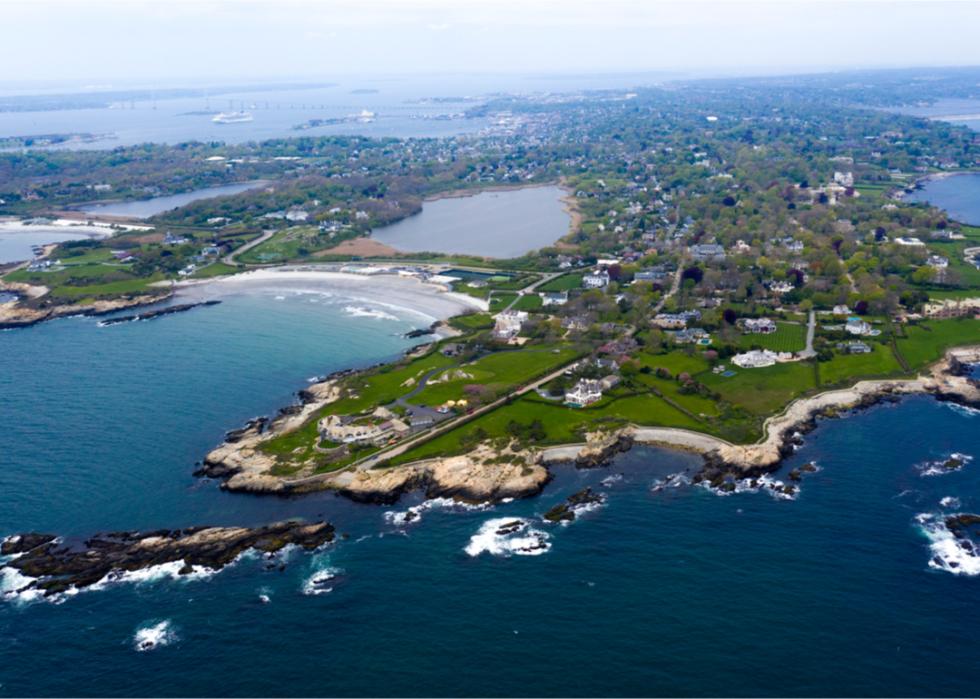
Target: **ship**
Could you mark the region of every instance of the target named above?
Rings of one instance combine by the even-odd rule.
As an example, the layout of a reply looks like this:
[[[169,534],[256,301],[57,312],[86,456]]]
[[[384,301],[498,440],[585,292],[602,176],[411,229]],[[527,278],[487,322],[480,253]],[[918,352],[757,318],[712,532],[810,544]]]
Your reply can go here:
[[[234,112],[223,112],[218,114],[212,118],[212,122],[219,124],[229,124],[250,122],[253,121],[253,117],[251,113],[244,111],[238,111]]]

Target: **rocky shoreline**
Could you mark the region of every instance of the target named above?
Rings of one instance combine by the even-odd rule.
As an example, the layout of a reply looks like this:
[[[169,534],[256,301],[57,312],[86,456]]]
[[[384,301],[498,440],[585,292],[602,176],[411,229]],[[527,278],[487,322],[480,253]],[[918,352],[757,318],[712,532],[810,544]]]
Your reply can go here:
[[[6,291],[17,296],[16,300],[0,304],[0,330],[29,327],[45,321],[61,318],[79,316],[102,316],[121,310],[150,305],[164,301],[172,297],[173,293],[169,290],[153,294],[141,294],[133,297],[107,300],[96,300],[91,304],[83,306],[68,304],[44,305],[37,294],[38,287],[18,283],[0,282],[0,291]],[[42,294],[48,290],[42,288]]]
[[[207,301],[175,305],[164,308],[137,314],[117,317],[105,320],[99,323],[100,326],[108,326],[131,322],[151,320],[163,316],[189,311],[195,308],[220,304],[221,300],[209,300]]]
[[[287,521],[254,528],[234,527],[203,527],[145,532],[120,532],[99,534],[76,545],[68,544],[51,534],[28,533],[7,537],[0,546],[0,555],[11,558],[1,566],[17,571],[25,580],[18,589],[9,591],[12,595],[36,592],[49,596],[123,578],[125,574],[167,564],[180,563],[179,575],[187,575],[204,570],[211,572],[219,570],[250,548],[269,554],[294,544],[310,551],[334,539],[334,528],[326,522],[307,523]]]
[[[907,395],[923,394],[969,406],[980,406],[980,383],[968,377],[967,365],[980,363],[980,346],[950,349],[943,359],[917,378],[859,382],[850,388],[826,392],[794,401],[780,414],[766,420],[763,439],[755,444],[737,445],[709,435],[676,428],[629,426],[616,431],[591,433],[584,444],[546,448],[502,449],[485,444],[467,454],[427,460],[398,466],[367,469],[352,467],[333,473],[281,477],[273,475],[275,459],[258,448],[267,434],[280,434],[302,425],[308,416],[339,396],[339,390],[332,382],[314,385],[312,400],[271,421],[259,419],[230,435],[223,444],[208,454],[198,475],[225,479],[222,488],[250,493],[285,495],[329,489],[358,501],[391,504],[407,491],[423,489],[428,497],[452,497],[466,501],[483,502],[537,495],[550,479],[549,464],[570,463],[580,468],[600,466],[639,443],[689,451],[701,455],[704,462],[694,481],[711,483],[756,478],[775,471],[820,417],[833,417]]]

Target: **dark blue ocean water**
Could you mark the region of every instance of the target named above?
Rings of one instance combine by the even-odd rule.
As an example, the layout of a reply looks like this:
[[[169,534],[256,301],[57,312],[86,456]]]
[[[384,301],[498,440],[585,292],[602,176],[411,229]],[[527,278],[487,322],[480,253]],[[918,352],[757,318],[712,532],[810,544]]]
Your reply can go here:
[[[384,515],[419,503],[417,497],[392,508],[358,505],[327,495],[279,500],[227,494],[191,476],[193,465],[230,427],[283,405],[308,376],[389,356],[409,343],[397,336],[413,323],[347,316],[338,308],[248,295],[217,306],[144,323],[98,328],[92,319],[66,320],[0,335],[0,534],[35,529],[78,535],[109,529],[212,524],[255,524],[294,515],[328,517],[345,536],[321,553],[291,553],[285,572],[265,572],[261,559],[247,558],[206,580],[163,579],[79,593],[60,604],[0,602],[0,695],[971,695],[980,684],[976,650],[980,579],[929,568],[932,552],[917,515],[940,512],[940,499],[955,495],[962,511],[980,512],[980,460],[950,474],[924,478],[917,466],[953,452],[980,455],[980,417],[921,396],[820,424],[786,468],[815,459],[822,470],[805,478],[798,500],[782,501],[760,492],[721,497],[697,487],[651,489],[663,476],[697,468],[698,457],[656,449],[636,449],[602,470],[559,469],[543,496],[483,510],[426,509],[417,523],[399,526]],[[520,516],[551,545],[541,556],[506,555],[507,542],[478,534],[487,521]],[[588,483],[607,494],[606,504],[566,527],[543,524],[540,513]],[[168,643],[146,653],[134,650],[134,633],[166,621]],[[329,592],[306,594],[310,577],[329,575]]]
[[[958,174],[952,176],[925,182],[922,189],[917,190],[906,197],[908,201],[917,202],[927,202],[948,212],[952,219],[972,225],[980,225],[980,174]]]

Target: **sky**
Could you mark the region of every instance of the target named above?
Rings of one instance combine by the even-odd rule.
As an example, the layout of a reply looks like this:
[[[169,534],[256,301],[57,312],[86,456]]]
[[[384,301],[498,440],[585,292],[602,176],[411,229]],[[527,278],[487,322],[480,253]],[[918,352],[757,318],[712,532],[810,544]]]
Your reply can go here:
[[[183,83],[223,80],[333,79],[341,76],[425,74],[583,74],[680,72],[687,75],[768,74],[861,68],[980,64],[980,2],[857,0],[851,2],[779,0],[759,1],[547,0],[0,0],[0,82],[8,84],[120,85],[124,83]]]

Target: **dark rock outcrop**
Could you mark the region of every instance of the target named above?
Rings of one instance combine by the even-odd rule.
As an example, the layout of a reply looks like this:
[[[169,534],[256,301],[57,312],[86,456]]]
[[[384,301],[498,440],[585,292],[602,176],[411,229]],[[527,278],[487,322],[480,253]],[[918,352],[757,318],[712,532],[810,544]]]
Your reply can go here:
[[[546,520],[552,522],[573,521],[577,515],[577,511],[583,507],[604,502],[604,497],[600,494],[594,492],[591,488],[588,487],[573,494],[567,498],[565,502],[559,504],[549,509],[542,517]]]
[[[167,563],[184,561],[180,574],[188,574],[198,567],[218,570],[231,562],[248,548],[271,553],[291,544],[310,550],[334,539],[334,528],[326,522],[308,523],[287,521],[254,528],[234,527],[203,527],[145,532],[120,532],[100,534],[78,544],[64,543],[52,535],[32,533],[8,538],[3,545],[3,554],[20,554],[5,565],[35,579],[23,589],[38,589],[48,596],[71,588],[81,588],[92,585],[115,573],[140,570]]]
[[[108,326],[130,322],[150,320],[163,316],[185,312],[199,307],[216,305],[222,302],[218,300],[210,300],[202,302],[174,305],[165,308],[148,311],[132,315],[122,316],[107,319],[99,322],[99,326]]]

